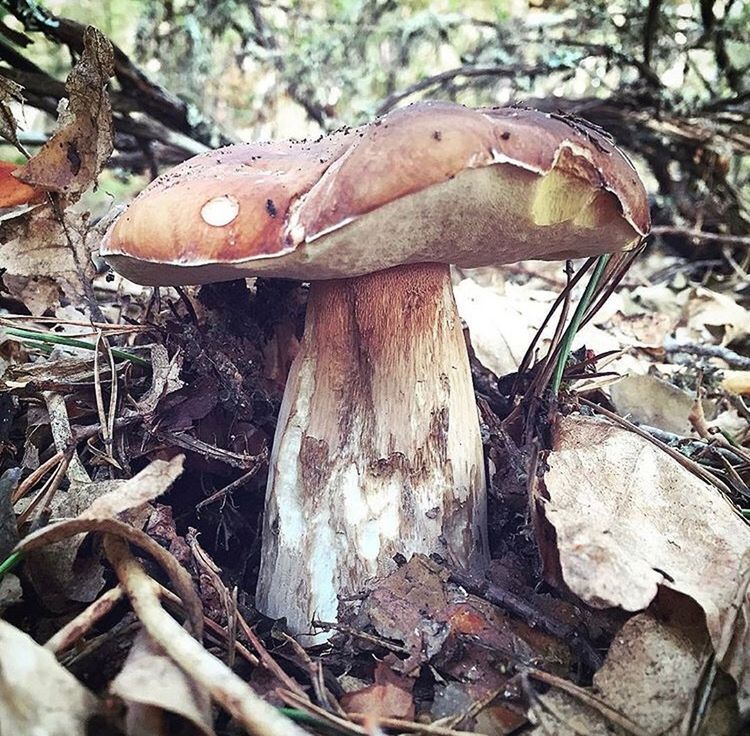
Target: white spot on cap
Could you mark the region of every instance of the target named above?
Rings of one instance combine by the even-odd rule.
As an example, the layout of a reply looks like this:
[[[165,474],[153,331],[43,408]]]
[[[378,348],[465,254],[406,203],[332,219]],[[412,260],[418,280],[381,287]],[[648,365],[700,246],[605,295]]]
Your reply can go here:
[[[291,229],[289,233],[291,240],[294,245],[298,245],[304,241],[305,237],[305,229],[303,225],[297,222]]]
[[[201,217],[207,224],[216,227],[221,227],[230,223],[237,217],[239,210],[239,203],[236,198],[230,195],[225,195],[213,198],[205,203],[201,209]]]

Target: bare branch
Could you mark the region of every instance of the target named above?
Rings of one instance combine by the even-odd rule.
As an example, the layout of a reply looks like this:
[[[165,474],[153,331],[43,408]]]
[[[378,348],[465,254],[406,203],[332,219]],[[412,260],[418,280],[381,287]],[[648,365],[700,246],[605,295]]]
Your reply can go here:
[[[517,65],[505,66],[477,66],[465,65],[421,79],[420,81],[406,88],[387,97],[379,107],[376,114],[381,115],[387,112],[398,104],[402,100],[412,95],[430,88],[438,86],[460,77],[471,78],[486,76],[518,77],[523,76],[532,78],[540,75],[558,71],[565,71],[570,68],[566,66],[560,66],[553,68],[543,65],[521,66]]]

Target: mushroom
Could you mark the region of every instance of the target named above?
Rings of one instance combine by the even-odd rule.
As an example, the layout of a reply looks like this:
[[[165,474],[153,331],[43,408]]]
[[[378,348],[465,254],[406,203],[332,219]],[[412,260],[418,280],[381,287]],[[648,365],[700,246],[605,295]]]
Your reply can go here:
[[[311,633],[313,620],[336,621],[340,600],[358,595],[373,579],[394,569],[397,559],[417,553],[434,554],[463,569],[481,570],[488,557],[484,463],[478,416],[464,338],[452,293],[449,264],[472,267],[536,258],[557,260],[633,248],[650,228],[645,191],[632,165],[603,133],[578,121],[520,108],[474,109],[437,101],[408,106],[360,128],[342,130],[316,141],[237,145],[198,156],[156,180],[139,195],[106,235],[101,252],[122,275],[146,285],[196,284],[249,276],[287,277],[311,282],[304,335],[286,386],[271,455],[256,606],[272,618],[286,617],[288,627],[308,645],[326,639]]]

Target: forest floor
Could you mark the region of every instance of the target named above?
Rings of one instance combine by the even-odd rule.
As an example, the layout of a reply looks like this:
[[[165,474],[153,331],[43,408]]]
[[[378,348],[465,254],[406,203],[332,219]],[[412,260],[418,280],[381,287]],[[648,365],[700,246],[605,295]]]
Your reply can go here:
[[[484,579],[417,556],[374,585],[363,600],[343,614],[328,644],[307,651],[253,608],[268,455],[288,368],[303,327],[306,287],[293,281],[241,281],[178,291],[138,288],[105,269],[83,275],[73,248],[55,248],[49,235],[60,213],[43,206],[6,211],[4,225],[13,229],[0,304],[0,611],[0,665],[13,687],[0,695],[0,714],[21,733],[67,723],[69,734],[95,713],[103,733],[129,728],[128,733],[294,733],[292,721],[315,733],[737,734],[750,700],[749,580],[750,412],[742,397],[750,392],[748,267],[719,246],[687,256],[652,248],[638,258],[577,335],[558,397],[539,383],[549,349],[559,343],[558,313],[542,327],[560,293],[570,316],[586,281],[571,289],[563,265],[530,262],[454,274],[455,295],[467,329],[489,480],[491,564]],[[87,244],[96,234],[72,211],[64,214],[68,239]],[[200,653],[191,650],[187,629],[203,641]],[[276,708],[263,710],[254,693]]]

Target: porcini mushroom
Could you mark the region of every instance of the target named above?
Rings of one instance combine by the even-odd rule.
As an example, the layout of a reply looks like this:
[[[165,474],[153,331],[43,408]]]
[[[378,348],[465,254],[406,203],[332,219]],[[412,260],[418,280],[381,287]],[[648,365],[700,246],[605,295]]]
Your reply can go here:
[[[146,284],[196,284],[254,275],[294,278],[311,282],[304,336],[286,386],[270,463],[256,606],[269,617],[286,617],[289,628],[309,644],[322,638],[309,635],[313,619],[335,621],[340,598],[360,593],[370,580],[393,569],[397,555],[435,554],[462,568],[481,569],[487,558],[485,478],[479,424],[464,340],[451,289],[449,264],[471,267],[530,259],[567,259],[626,249],[638,243],[650,227],[645,193],[634,168],[604,134],[558,116],[517,108],[472,110],[450,103],[421,103],[396,111],[362,128],[341,131],[317,141],[238,145],[198,156],[155,181],[140,194],[106,236],[101,252],[124,276]]]

